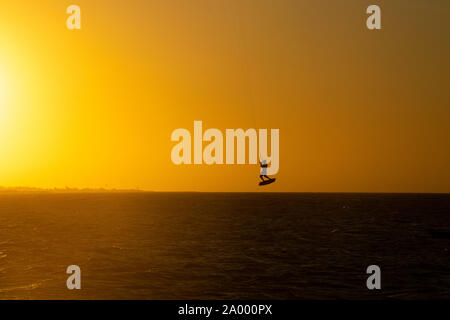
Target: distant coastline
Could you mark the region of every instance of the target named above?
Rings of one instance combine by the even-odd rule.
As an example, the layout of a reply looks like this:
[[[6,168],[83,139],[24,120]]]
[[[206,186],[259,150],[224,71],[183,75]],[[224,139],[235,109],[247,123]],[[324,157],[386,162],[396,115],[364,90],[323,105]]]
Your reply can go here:
[[[148,191],[137,189],[123,189],[93,188],[68,188],[70,187],[62,188],[48,188],[26,187],[0,187],[0,194],[21,193],[147,193],[153,191]]]

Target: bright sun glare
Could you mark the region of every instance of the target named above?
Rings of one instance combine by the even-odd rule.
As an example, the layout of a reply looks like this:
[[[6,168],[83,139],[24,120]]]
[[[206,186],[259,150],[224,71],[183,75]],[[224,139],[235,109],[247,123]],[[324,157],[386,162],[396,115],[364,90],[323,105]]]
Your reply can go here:
[[[0,124],[2,124],[3,120],[3,115],[4,117],[3,111],[5,106],[4,95],[5,97],[4,91],[5,91],[3,78],[1,74],[0,75]]]
[[[5,81],[4,73],[0,71],[0,133],[5,131],[6,130],[7,120],[7,113],[8,109],[7,104],[8,104],[7,97],[7,84]]]

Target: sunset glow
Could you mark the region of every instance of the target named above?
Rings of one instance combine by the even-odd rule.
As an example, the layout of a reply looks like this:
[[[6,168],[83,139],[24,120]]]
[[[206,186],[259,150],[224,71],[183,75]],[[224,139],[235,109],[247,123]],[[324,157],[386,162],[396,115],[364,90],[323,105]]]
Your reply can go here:
[[[0,185],[5,186],[119,188],[136,188],[161,191],[257,191],[254,179],[258,174],[258,165],[175,166],[171,160],[171,131],[188,126],[201,119],[207,126],[224,130],[228,128],[280,128],[280,158],[279,183],[273,186],[272,191],[450,192],[449,125],[448,91],[444,80],[435,76],[449,71],[449,42],[427,34],[449,29],[444,12],[433,4],[420,9],[421,20],[405,18],[419,14],[419,8],[405,5],[405,0],[392,3],[382,18],[388,29],[371,32],[365,28],[365,10],[354,0],[344,5],[329,1],[309,2],[285,1],[281,4],[265,1],[224,2],[196,1],[154,2],[132,1],[125,6],[119,1],[76,1],[83,11],[82,30],[68,30],[65,25],[67,3],[51,0],[38,4],[30,0],[19,2],[3,1],[0,5],[1,50],[0,55],[0,152]],[[38,5],[40,14],[34,14]]]

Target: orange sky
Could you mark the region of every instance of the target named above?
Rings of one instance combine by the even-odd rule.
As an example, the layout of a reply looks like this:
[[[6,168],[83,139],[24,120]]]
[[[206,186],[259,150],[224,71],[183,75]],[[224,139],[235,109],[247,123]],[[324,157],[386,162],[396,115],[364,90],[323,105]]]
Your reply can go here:
[[[287,1],[250,0],[234,1],[187,0],[155,1],[81,0],[11,1],[0,2],[0,186],[137,188],[159,191],[261,191],[257,185],[259,170],[256,165],[173,165],[170,156],[174,142],[170,141],[171,132],[179,127],[193,131],[193,120],[202,120],[204,129],[249,128],[280,128],[280,169],[277,182],[263,191],[336,192],[450,192],[450,108],[449,104],[450,46],[450,4],[447,0],[373,1]],[[382,31],[368,31],[365,26],[365,7],[378,3],[382,9]],[[65,27],[66,9],[69,4],[78,4],[82,11],[82,30],[70,31]]]

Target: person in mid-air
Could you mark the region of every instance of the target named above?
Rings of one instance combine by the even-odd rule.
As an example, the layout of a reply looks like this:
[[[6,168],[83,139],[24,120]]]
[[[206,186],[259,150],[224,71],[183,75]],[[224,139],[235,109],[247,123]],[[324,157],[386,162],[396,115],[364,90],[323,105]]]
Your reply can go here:
[[[260,169],[260,178],[263,182],[267,180],[264,179],[264,177],[268,179],[269,180],[273,180],[268,176],[267,175],[267,169],[268,165],[265,159],[261,162],[260,160],[261,171]]]

